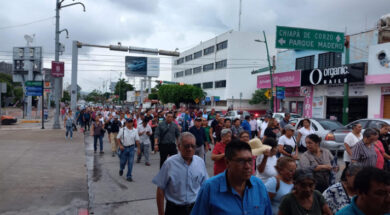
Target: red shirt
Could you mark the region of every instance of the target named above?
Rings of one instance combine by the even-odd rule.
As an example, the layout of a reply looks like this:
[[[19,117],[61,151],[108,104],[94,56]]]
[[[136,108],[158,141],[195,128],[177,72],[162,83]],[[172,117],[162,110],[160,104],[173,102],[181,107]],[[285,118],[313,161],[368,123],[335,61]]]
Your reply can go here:
[[[217,161],[214,161],[214,175],[216,175],[225,171],[226,167],[225,160],[224,158]],[[212,152],[212,154],[216,154],[217,155],[225,153],[225,150],[226,144],[221,142],[217,142]]]

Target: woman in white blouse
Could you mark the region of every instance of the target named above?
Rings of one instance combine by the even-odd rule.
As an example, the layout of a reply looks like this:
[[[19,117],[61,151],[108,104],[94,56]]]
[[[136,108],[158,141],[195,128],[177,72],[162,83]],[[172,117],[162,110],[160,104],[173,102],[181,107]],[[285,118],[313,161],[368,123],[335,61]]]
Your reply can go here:
[[[305,140],[306,138],[309,134],[313,134],[314,132],[313,128],[311,127],[311,123],[310,119],[305,118],[302,123],[303,125],[304,126],[298,129],[297,143],[299,143],[299,150],[300,152],[304,152],[308,149],[306,149],[306,144]]]

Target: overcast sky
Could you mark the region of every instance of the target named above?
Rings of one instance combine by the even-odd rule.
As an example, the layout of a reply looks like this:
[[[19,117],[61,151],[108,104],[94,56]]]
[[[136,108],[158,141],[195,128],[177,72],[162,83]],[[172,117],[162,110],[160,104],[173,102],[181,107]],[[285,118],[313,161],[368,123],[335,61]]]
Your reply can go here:
[[[65,53],[59,57],[66,63],[65,82],[70,83],[71,55],[71,44],[74,39],[85,43],[105,45],[121,43],[125,45],[172,50],[178,48],[181,52],[202,42],[232,29],[237,30],[238,26],[238,16],[239,0],[85,0],[81,1],[86,7],[86,12],[78,5],[61,9],[60,16],[60,29],[65,28],[69,30],[69,40],[63,32],[59,40],[65,45]],[[311,28],[351,33],[355,33],[374,28],[378,19],[385,14],[390,13],[390,5],[389,0],[242,0],[242,18],[241,31],[256,32],[266,31],[270,43],[271,55],[275,54],[274,42],[276,25]],[[0,61],[11,61],[12,47],[27,45],[24,39],[24,34],[35,35],[34,46],[42,46],[44,51],[44,67],[50,67],[50,63],[54,58],[55,0],[14,0],[12,1],[2,1],[0,7]],[[124,56],[130,54],[100,49],[82,48],[79,52],[79,71],[78,82],[84,92],[103,87],[103,81],[117,80],[121,71],[124,78]],[[171,58],[162,56],[161,61],[161,71],[159,79],[169,80],[171,76]],[[63,4],[73,3],[73,1],[65,0]],[[134,79],[130,79],[130,83],[134,83]]]

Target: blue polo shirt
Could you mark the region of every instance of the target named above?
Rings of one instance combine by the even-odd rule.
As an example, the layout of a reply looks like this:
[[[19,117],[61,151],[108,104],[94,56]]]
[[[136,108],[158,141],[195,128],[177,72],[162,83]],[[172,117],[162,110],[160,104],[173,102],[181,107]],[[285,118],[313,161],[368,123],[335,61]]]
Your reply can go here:
[[[351,203],[340,210],[335,214],[337,215],[366,215],[357,207],[356,202],[356,200],[357,196],[355,196],[354,198],[353,196]],[[389,215],[390,213],[386,213],[385,215]]]
[[[250,123],[246,120],[244,120],[241,124],[242,128],[246,131],[250,133],[251,133],[251,128]]]
[[[191,214],[194,215],[202,214],[200,215],[219,214],[217,215],[226,214],[237,215],[241,214],[256,215],[272,215],[272,210],[271,205],[266,188],[265,187],[261,180],[253,176],[247,181],[247,185],[244,192],[243,198],[232,188],[227,184],[226,171],[224,172],[207,180],[203,185],[197,197],[195,205],[192,210]]]

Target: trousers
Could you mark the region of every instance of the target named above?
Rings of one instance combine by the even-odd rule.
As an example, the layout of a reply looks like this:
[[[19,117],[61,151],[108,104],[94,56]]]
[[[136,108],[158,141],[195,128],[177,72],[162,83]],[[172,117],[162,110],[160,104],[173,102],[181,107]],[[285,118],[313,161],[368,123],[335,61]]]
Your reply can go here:
[[[163,164],[169,155],[170,156],[177,154],[177,148],[175,143],[171,143],[169,144],[159,144],[160,158],[160,168],[161,168]]]
[[[128,168],[127,175],[126,174],[127,179],[132,178],[132,170],[134,161],[135,149],[135,145],[131,145],[133,146],[125,147],[124,149],[120,154],[120,169],[122,172],[125,168],[127,163]]]

